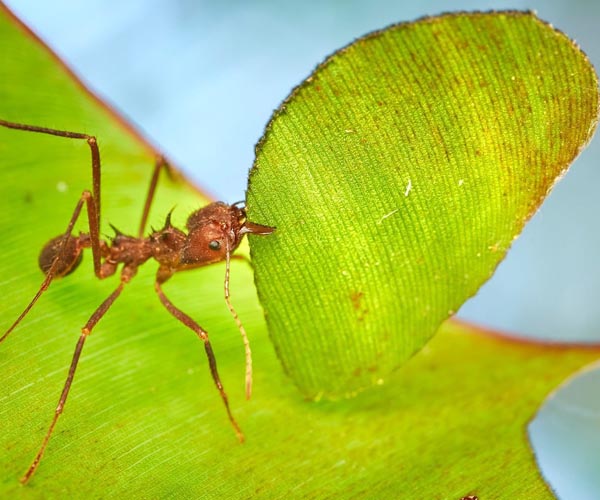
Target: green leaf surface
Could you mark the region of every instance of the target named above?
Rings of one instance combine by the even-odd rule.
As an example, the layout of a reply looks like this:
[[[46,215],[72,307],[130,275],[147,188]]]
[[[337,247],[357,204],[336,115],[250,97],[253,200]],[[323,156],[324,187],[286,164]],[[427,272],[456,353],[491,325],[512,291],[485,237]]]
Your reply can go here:
[[[585,55],[564,35],[528,12],[450,14],[397,25],[365,36],[329,57],[292,93],[275,114],[260,142],[247,196],[250,219],[278,227],[274,237],[250,240],[257,284],[273,342],[287,372],[308,397],[349,395],[366,386],[383,381],[428,341],[443,320],[452,315],[489,278],[511,244],[552,187],[591,137],[598,115],[597,76]]]
[[[219,265],[175,276],[164,288],[168,296],[209,330],[225,387],[247,440],[243,446],[236,441],[210,376],[199,340],[163,310],[152,289],[156,264],[144,266],[87,341],[67,405],[36,475],[25,488],[18,481],[35,454],[50,421],[65,378],[79,331],[93,310],[116,286],[116,279],[95,280],[89,254],[77,272],[53,284],[20,327],[0,347],[0,498],[269,498],[320,497],[343,498],[457,498],[472,493],[484,498],[548,498],[552,497],[537,471],[525,438],[525,425],[545,395],[570,373],[598,357],[600,348],[545,346],[486,334],[457,323],[447,322],[438,336],[389,382],[350,401],[313,403],[303,400],[283,372],[268,337],[252,285],[251,270],[242,262],[232,262],[232,298],[251,337],[255,364],[255,389],[252,401],[244,402],[244,350],[222,298],[223,266]],[[97,134],[104,164],[103,233],[110,233],[108,221],[127,232],[136,231],[155,152],[85,90],[44,46],[0,7],[0,118]],[[63,230],[82,189],[90,187],[89,150],[84,143],[0,129],[0,227],[4,240],[0,260],[1,329],[11,324],[36,291],[43,277],[37,267],[37,252],[47,240]],[[181,225],[188,213],[207,200],[178,178],[162,181],[150,224],[161,225],[168,210],[175,204],[174,222]]]

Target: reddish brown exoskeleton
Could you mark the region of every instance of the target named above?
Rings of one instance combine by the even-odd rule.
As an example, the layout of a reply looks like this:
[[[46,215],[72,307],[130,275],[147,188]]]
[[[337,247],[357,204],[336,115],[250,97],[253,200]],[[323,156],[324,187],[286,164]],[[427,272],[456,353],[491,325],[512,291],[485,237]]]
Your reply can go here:
[[[100,156],[96,138],[90,135],[21,124],[0,120],[0,125],[12,129],[41,133],[67,138],[85,140],[90,148],[92,160],[92,191],[85,190],[77,203],[65,232],[49,241],[40,252],[39,265],[46,276],[35,296],[19,316],[0,338],[3,342],[27,314],[54,279],[68,275],[79,266],[84,248],[91,248],[95,275],[99,280],[114,275],[121,265],[119,285],[93,313],[81,331],[62,392],[51,423],[37,454],[21,481],[26,484],[37,468],[59,417],[63,410],[82,350],[86,339],[123,290],[124,286],[135,276],[138,267],[150,259],[155,259],[159,264],[155,285],[155,290],[162,304],[173,316],[197,334],[204,344],[212,377],[224,404],[230,421],[241,443],[244,437],[231,412],[227,398],[217,370],[216,360],[206,331],[190,317],[175,306],[164,294],[161,285],[177,272],[225,261],[224,291],[226,303],[240,330],[244,342],[246,357],[246,397],[250,398],[252,381],[251,353],[246,333],[230,301],[229,294],[230,258],[245,234],[267,235],[273,232],[274,228],[247,221],[245,210],[236,204],[230,205],[220,202],[213,203],[192,213],[187,220],[187,233],[173,226],[169,214],[162,229],[153,231],[148,237],[143,235],[161,169],[168,167],[162,156],[157,159],[147,195],[137,236],[128,236],[115,229],[116,235],[111,241],[99,238],[101,207],[101,171]],[[73,235],[73,229],[85,204],[90,232]]]

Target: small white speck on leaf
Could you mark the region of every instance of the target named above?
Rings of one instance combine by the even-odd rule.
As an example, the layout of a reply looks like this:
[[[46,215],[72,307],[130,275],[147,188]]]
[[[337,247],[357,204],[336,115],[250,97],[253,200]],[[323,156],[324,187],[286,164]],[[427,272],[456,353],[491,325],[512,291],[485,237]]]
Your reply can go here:
[[[411,179],[409,179],[405,191],[404,196],[407,198],[412,189],[412,183]]]
[[[458,184],[458,186],[462,186],[464,183],[464,179],[459,179]]]
[[[382,216],[377,222],[378,225],[382,223],[383,221],[384,220],[393,215],[397,212],[399,211],[399,209],[395,209],[390,212]]]
[[[58,192],[63,193],[67,192],[69,188],[67,183],[64,181],[60,181],[56,184],[56,188]]]

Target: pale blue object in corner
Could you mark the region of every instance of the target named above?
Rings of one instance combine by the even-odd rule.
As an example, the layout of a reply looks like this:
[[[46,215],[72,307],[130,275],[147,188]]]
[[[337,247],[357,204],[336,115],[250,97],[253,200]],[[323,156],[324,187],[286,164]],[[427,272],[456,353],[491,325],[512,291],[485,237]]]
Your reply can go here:
[[[593,370],[586,370],[578,376],[570,379],[547,400],[539,411],[538,416],[529,426],[529,438],[536,452],[536,458],[542,471],[549,478],[554,491],[560,499],[598,500],[600,494],[600,400],[597,396],[600,385],[600,364]]]

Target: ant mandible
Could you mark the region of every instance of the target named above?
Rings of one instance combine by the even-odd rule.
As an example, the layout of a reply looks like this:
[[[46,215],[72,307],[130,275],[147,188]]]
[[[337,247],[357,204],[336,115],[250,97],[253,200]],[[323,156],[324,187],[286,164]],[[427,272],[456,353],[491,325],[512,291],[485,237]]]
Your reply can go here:
[[[227,398],[217,370],[216,360],[206,331],[189,316],[175,306],[165,295],[161,287],[174,273],[225,261],[224,295],[226,303],[241,333],[245,348],[246,362],[246,397],[250,398],[252,381],[251,351],[246,333],[230,300],[229,287],[230,259],[245,234],[268,235],[276,229],[247,221],[245,210],[236,204],[229,205],[222,202],[214,202],[192,213],[187,220],[187,233],[171,225],[171,213],[167,215],[164,227],[144,237],[145,228],[161,170],[169,166],[161,156],[157,158],[144,205],[137,237],[126,235],[115,229],[115,236],[109,242],[100,238],[101,196],[101,166],[99,148],[95,137],[87,134],[9,122],[0,119],[0,126],[13,129],[87,141],[91,152],[92,172],[92,191],[84,190],[74,210],[65,232],[46,243],[39,256],[39,265],[45,276],[40,288],[25,309],[0,338],[1,344],[29,312],[54,279],[66,276],[75,270],[81,261],[83,249],[92,248],[94,275],[100,280],[116,274],[118,266],[122,264],[119,285],[93,313],[81,331],[62,392],[51,423],[38,452],[21,481],[25,484],[36,471],[58,419],[63,410],[85,341],[95,326],[120,295],[124,287],[135,275],[139,266],[153,257],[159,264],[154,288],[163,306],[178,320],[197,334],[204,344],[211,374],[225,407],[229,419],[240,442],[244,440],[243,434],[231,412]],[[85,204],[90,232],[73,235],[73,229]]]

